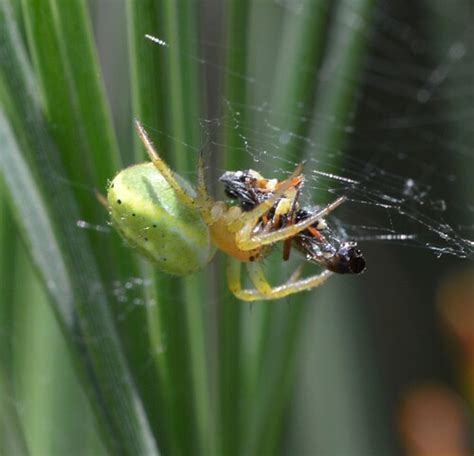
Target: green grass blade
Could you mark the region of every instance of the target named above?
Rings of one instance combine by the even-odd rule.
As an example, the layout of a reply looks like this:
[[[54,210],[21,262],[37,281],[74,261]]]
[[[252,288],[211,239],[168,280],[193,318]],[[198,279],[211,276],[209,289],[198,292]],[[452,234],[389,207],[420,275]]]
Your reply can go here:
[[[15,390],[14,399],[22,409],[21,420],[24,428],[28,446],[33,454],[106,454],[98,439],[97,431],[89,403],[85,399],[84,393],[73,368],[69,351],[43,289],[23,248],[19,248],[14,264],[16,290],[14,301],[13,338],[14,342],[13,373]]]
[[[49,284],[48,290],[56,299],[60,306],[59,311],[66,322],[72,325],[72,298],[71,293],[72,285],[68,276],[66,265],[61,254],[61,249],[50,221],[47,216],[48,212],[45,204],[42,200],[36,184],[27,164],[23,158],[13,132],[4,112],[0,110],[0,136],[4,145],[1,163],[3,175],[16,211],[16,219],[21,221],[20,227],[23,231],[23,235],[28,241],[30,250],[39,268],[43,273],[43,280]],[[55,258],[54,262],[49,266],[49,258]]]
[[[0,232],[0,250],[2,254],[0,258],[0,306],[0,331],[1,337],[0,341],[2,348],[0,352],[0,454],[28,455],[29,453],[21,421],[18,412],[18,404],[15,399],[12,381],[13,351],[13,327],[15,304],[14,298],[15,294],[15,259],[17,247],[17,235],[11,211],[7,202],[7,194],[3,180],[0,175]]]
[[[3,366],[0,366],[0,454],[26,456],[31,453],[29,453],[19,416],[17,408],[13,399],[13,389]]]
[[[128,29],[131,73],[133,117],[141,119],[153,137],[153,129],[163,132],[154,144],[176,172],[183,174],[195,173],[197,153],[191,156],[192,146],[197,147],[199,139],[198,126],[200,103],[197,89],[199,80],[196,61],[184,55],[196,55],[195,42],[196,15],[194,2],[181,2],[179,10],[173,2],[164,2],[160,5],[153,2],[128,2],[127,7]],[[156,272],[156,292],[150,296],[157,304],[148,309],[148,326],[154,354],[155,368],[159,378],[159,395],[164,406],[163,423],[167,446],[171,452],[192,453],[209,452],[210,405],[204,342],[205,338],[202,302],[202,280],[197,276],[175,280]],[[167,46],[161,46],[145,38],[146,33],[167,42]],[[136,157],[143,154],[143,147],[137,147]]]
[[[32,53],[34,66],[42,89],[43,100],[48,120],[58,126],[53,134],[61,152],[74,147],[75,155],[68,153],[67,169],[70,176],[80,181],[87,175],[89,185],[103,189],[107,181],[119,168],[119,156],[101,81],[99,77],[100,73],[92,41],[92,33],[85,2],[78,0],[71,0],[66,7],[56,0],[39,1],[35,0],[24,0],[23,5],[29,48]],[[89,152],[101,150],[101,156]]]
[[[159,30],[158,11],[158,5],[152,0],[145,1],[129,1],[126,5],[126,10],[130,72],[132,112],[130,123],[132,128],[132,118],[140,120],[146,126],[155,127],[166,132],[166,110],[164,103],[160,102],[162,89],[166,84],[165,72],[161,69],[160,48],[145,38],[146,34],[153,35]],[[151,279],[153,284],[147,288],[146,301],[156,303],[147,307],[147,316],[148,342],[150,346],[154,365],[154,370],[157,380],[154,385],[149,386],[150,400],[159,405],[153,409],[155,433],[159,436],[161,448],[165,453],[179,453],[179,446],[173,436],[173,425],[171,417],[173,412],[172,401],[172,380],[169,372],[167,358],[164,353],[166,342],[166,322],[162,322],[160,308],[161,304],[156,293],[156,287],[155,274],[151,265],[143,262],[142,267],[142,275]],[[135,162],[143,161],[145,154],[138,136],[132,129]],[[168,148],[168,139],[164,134],[156,145],[160,153]]]
[[[294,133],[286,145],[281,147],[278,155],[284,165],[286,158],[290,163],[302,158],[303,151],[295,139],[308,133],[310,124],[307,120],[314,105],[314,87],[316,78],[313,69],[318,67],[324,51],[326,28],[330,7],[327,1],[307,0],[302,2],[297,13],[286,13],[281,19],[281,33],[272,88],[268,122],[273,129]],[[282,304],[263,302],[245,316],[245,324],[246,339],[250,339],[245,369],[245,395],[249,401],[246,410],[253,410],[245,430],[247,434],[245,439],[250,454],[256,454],[260,451],[259,442],[264,438],[279,435],[273,431],[269,433],[267,427],[261,428],[262,423],[278,423],[282,416],[279,412],[273,415],[272,404],[275,400],[280,402],[280,406],[274,407],[277,411],[288,401],[288,395],[281,392],[290,389],[291,383],[288,378],[273,381],[273,377],[291,364],[297,345],[290,334],[299,332],[294,330],[302,318],[300,306],[296,309],[288,308]],[[275,268],[269,268],[268,273],[276,284],[280,279],[277,271],[280,267],[279,259],[275,258]],[[279,327],[279,319],[282,315],[288,317],[287,324],[280,328],[285,336],[275,334],[275,326]],[[277,356],[272,348],[276,336],[278,345],[282,351]],[[268,386],[266,379],[270,371],[272,380]],[[267,18],[260,18],[257,25]]]
[[[63,3],[54,0],[45,2],[23,1],[23,12],[26,19],[28,40],[36,71],[41,82],[41,94],[52,129],[54,140],[58,144],[65,170],[64,176],[70,183],[81,214],[79,219],[99,223],[105,223],[106,213],[93,194],[94,189],[105,190],[107,181],[120,169],[120,159],[100,74],[86,3],[80,0],[73,0],[65,7]],[[141,367],[148,362],[148,339],[142,335],[146,324],[146,306],[136,306],[126,319],[119,319],[120,313],[124,312],[122,304],[114,294],[112,306],[121,337],[136,381],[141,392],[147,397],[156,381],[156,376],[150,369],[140,375]],[[110,236],[97,235],[93,232],[86,232],[101,276],[109,289],[117,279],[126,283],[139,276],[141,272],[131,252],[124,248],[122,241],[115,233]],[[144,302],[143,288],[135,287],[129,294],[130,301]],[[145,405],[149,416],[157,411],[153,400],[146,400]]]
[[[346,125],[354,108],[355,92],[364,60],[368,27],[348,27],[348,21],[355,16],[366,24],[370,23],[373,4],[372,0],[360,0],[356,2],[341,0],[335,7],[335,11],[326,43],[329,43],[321,66],[338,70],[320,83],[313,112],[316,128],[311,131],[317,145],[317,151],[311,151],[311,154],[319,152],[318,157],[323,157],[326,152],[343,148],[346,134],[340,126]],[[283,416],[294,376],[294,369],[300,331],[306,314],[305,296],[294,296],[289,299],[290,303],[273,304],[273,329],[267,341],[263,341],[262,349],[265,353],[260,357],[268,363],[261,371],[272,370],[272,383],[263,382],[263,389],[256,402],[255,421],[250,424],[251,435],[250,440],[253,454],[272,453],[278,445]],[[318,122],[322,118],[331,118],[332,122]],[[294,125],[291,131],[298,130],[298,126]],[[288,83],[292,82],[290,77]]]
[[[14,269],[12,266],[12,262],[15,257],[17,244],[17,236],[16,229],[11,211],[7,201],[7,193],[2,177],[0,176],[0,249],[1,253],[0,258],[0,298],[0,342],[2,349],[0,352],[0,359],[1,369],[4,370],[4,376],[6,379],[10,375],[12,352],[12,337],[13,299],[15,294],[14,281]]]
[[[326,42],[325,37],[330,7],[330,3],[325,0],[303,0],[298,14],[287,14],[285,17],[273,90],[273,95],[271,104],[272,108],[270,123],[284,132],[290,132],[299,136],[307,136],[309,129],[309,122],[304,120],[310,113],[314,105],[314,85],[318,75],[313,71],[318,68]],[[293,136],[285,148],[284,155],[294,160],[301,159],[301,151]]]
[[[91,29],[84,2],[77,0],[70,1],[67,8],[54,0],[43,1],[23,1],[23,9],[29,46],[41,90],[38,92],[50,124],[54,126],[50,131],[59,149],[65,169],[65,178],[69,180],[83,220],[99,223],[105,219],[104,208],[98,204],[93,192],[97,189],[103,192],[107,182],[120,168],[120,159],[100,76],[100,72],[93,46]],[[96,256],[103,278],[111,281],[117,277],[117,268],[124,277],[134,277],[133,261],[122,261],[118,255],[110,262],[111,249],[110,244],[117,250],[117,244],[113,245],[114,236],[106,239],[87,234],[95,252],[101,252]],[[104,255],[104,248],[109,249],[108,255]],[[126,260],[131,258],[125,254]]]
[[[126,4],[129,57],[130,63],[130,78],[132,97],[132,116],[152,128],[157,128],[161,131],[167,131],[168,124],[166,115],[167,109],[166,105],[161,101],[163,90],[166,84],[166,73],[162,64],[162,56],[163,50],[156,44],[145,38],[146,34],[153,36],[159,32],[160,26],[158,11],[158,4],[153,0],[129,0]],[[133,134],[135,163],[144,160],[144,152],[137,134]],[[167,136],[161,135],[158,144],[159,151],[168,151],[169,143]]]
[[[2,111],[0,117],[0,137],[5,146],[0,165],[16,208],[16,218],[21,227],[33,259],[55,304],[56,313],[69,337],[69,342],[76,351],[78,361],[82,363],[82,377],[88,390],[107,445],[112,449],[132,454],[143,451],[153,453],[157,451],[148,429],[142,406],[131,381],[115,330],[111,325],[112,320],[108,312],[105,294],[97,281],[97,275],[86,243],[75,241],[74,246],[81,249],[67,252],[75,258],[66,259],[62,252],[64,248],[47,216],[49,212],[42,198],[42,193],[36,184],[22,157],[13,133]],[[89,297],[89,283],[95,283],[94,300]],[[99,341],[88,345],[83,345],[86,340]],[[64,236],[70,239],[70,233]]]
[[[227,28],[226,44],[227,50],[226,54],[224,83],[226,107],[225,117],[227,117],[224,127],[225,146],[224,151],[224,168],[230,170],[245,169],[245,164],[248,158],[242,152],[243,142],[232,120],[235,114],[233,104],[239,105],[239,113],[238,120],[240,125],[245,125],[248,120],[245,106],[248,91],[247,82],[244,76],[248,68],[248,61],[247,43],[251,9],[250,0],[228,0],[227,5],[226,30]]]
[[[247,307],[228,292],[226,277],[221,266],[218,281],[221,285],[218,293],[221,297],[217,311],[218,319],[218,385],[219,397],[218,420],[219,452],[230,455],[240,454],[243,444],[242,419],[242,394],[244,390],[241,385],[243,377],[241,368],[243,360],[242,345],[242,314]],[[247,39],[250,16],[250,1],[231,0],[227,2],[226,19],[226,45],[224,87],[224,94],[226,105],[224,128],[224,145],[223,149],[224,169],[232,170],[245,168],[246,157],[242,150],[242,139],[233,122],[235,103],[239,106],[239,124],[244,126],[247,121],[245,102],[247,98],[247,82],[244,76],[247,70]],[[218,260],[224,262],[224,257]]]
[[[162,25],[169,48],[164,57],[163,63],[167,71],[167,79],[168,95],[162,102],[167,102],[170,132],[177,140],[173,145],[173,153],[171,162],[179,172],[196,172],[195,160],[190,160],[189,155],[190,151],[189,146],[199,147],[200,132],[199,134],[200,99],[198,63],[192,56],[197,56],[197,46],[194,40],[197,35],[197,27],[196,20],[197,16],[196,5],[193,0],[183,0],[178,4],[171,0],[164,0],[160,14],[164,15]]]
[[[16,218],[35,264],[39,271],[55,306],[55,312],[73,350],[79,373],[88,393],[106,444],[111,450],[132,454],[145,452],[153,454],[157,452],[141,402],[128,369],[109,309],[105,290],[85,236],[74,224],[79,219],[77,209],[69,188],[57,176],[62,174],[57,151],[49,136],[37,99],[37,88],[8,5],[0,3],[0,40],[2,59],[0,86],[0,99],[8,111],[8,121],[3,111],[0,121],[1,135],[4,148],[1,158],[1,166],[15,209]],[[28,150],[25,154],[31,161],[27,163],[21,153]],[[43,186],[37,185],[39,175]],[[14,100],[8,94],[15,94]]]
[[[316,120],[315,127],[311,132],[311,136],[315,139],[316,149],[310,152],[317,157],[322,157],[329,152],[339,150],[344,146],[347,135],[342,126],[347,125],[355,108],[355,96],[364,62],[367,42],[369,37],[371,21],[375,0],[340,0],[337,6],[327,40],[328,46],[323,64],[324,77],[320,83],[316,95],[316,104],[313,116]],[[330,119],[330,121],[318,121],[318,119]]]
[[[180,281],[175,281],[175,289],[178,293],[169,290],[168,296],[164,296],[161,289],[158,294],[161,304],[162,318],[167,322],[168,346],[168,363],[174,394],[173,407],[182,412],[176,416],[175,424],[176,438],[185,454],[207,452],[209,447],[208,430],[210,426],[209,407],[206,373],[206,358],[204,350],[204,315],[199,298],[202,294],[202,281],[195,275],[184,279],[184,288]],[[178,173],[185,176],[189,173],[195,175],[198,148],[200,144],[199,120],[201,109],[199,73],[197,61],[191,57],[198,54],[195,38],[197,34],[197,15],[196,4],[191,0],[184,0],[178,4],[170,0],[164,0],[160,9],[165,40],[169,46],[162,55],[162,68],[166,69],[166,93],[162,92],[159,102],[166,105],[169,130],[174,141],[170,144],[167,157]],[[180,297],[180,302],[172,304],[173,300],[168,298],[174,295]],[[187,432],[189,439],[183,440],[181,436]]]

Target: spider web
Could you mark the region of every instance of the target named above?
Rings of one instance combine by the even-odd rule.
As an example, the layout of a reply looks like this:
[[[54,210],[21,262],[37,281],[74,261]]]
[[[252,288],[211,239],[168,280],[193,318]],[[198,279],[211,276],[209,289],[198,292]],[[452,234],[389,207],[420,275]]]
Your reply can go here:
[[[474,255],[474,202],[469,191],[470,171],[474,164],[472,123],[474,119],[472,73],[472,26],[466,18],[462,28],[454,28],[454,19],[463,12],[426,3],[410,6],[410,14],[418,13],[418,19],[404,22],[391,3],[385,2],[376,9],[373,27],[367,27],[368,57],[361,71],[358,90],[349,121],[342,123],[299,102],[288,112],[273,111],[271,98],[272,76],[257,59],[270,51],[268,45],[277,40],[278,31],[249,46],[255,63],[250,62],[247,74],[231,74],[246,81],[248,88],[247,104],[231,102],[217,89],[208,103],[217,105],[216,113],[210,108],[209,117],[199,119],[213,166],[217,163],[216,177],[225,170],[219,167],[219,155],[224,143],[222,131],[231,129],[238,134],[241,143],[234,147],[250,167],[265,172],[265,176],[281,178],[305,156],[307,160],[305,167],[305,202],[311,206],[324,204],[343,194],[348,197],[348,203],[329,218],[342,239],[352,239],[363,243],[393,243],[429,250],[439,257],[445,255],[472,259]],[[221,78],[229,74],[219,62],[220,43],[205,36],[199,44],[204,58],[186,54],[169,46],[164,37],[147,36],[157,44],[157,52],[176,52],[181,58],[198,60],[205,71]],[[306,67],[293,69],[304,78],[308,72],[316,79],[317,93],[322,93],[337,71],[337,66],[325,65],[324,58],[320,68]],[[339,131],[344,135],[342,147],[321,150],[316,135],[324,125]],[[261,9],[282,8],[284,15],[303,15],[302,1],[281,1],[276,4],[265,4]],[[436,43],[429,33],[440,33],[428,27],[428,18],[433,23],[447,23],[445,32]],[[147,125],[158,143],[161,136],[183,144],[182,138],[173,137],[169,132]],[[294,125],[295,121],[306,126],[307,134],[285,129],[285,123]],[[194,155],[201,144],[185,144]],[[347,23],[347,27],[354,27],[356,17]],[[347,85],[354,82],[347,77]]]

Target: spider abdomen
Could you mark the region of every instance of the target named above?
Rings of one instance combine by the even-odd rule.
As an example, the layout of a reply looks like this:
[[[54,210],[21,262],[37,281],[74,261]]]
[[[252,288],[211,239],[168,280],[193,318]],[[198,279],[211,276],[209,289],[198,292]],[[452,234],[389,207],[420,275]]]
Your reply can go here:
[[[121,171],[113,180],[109,186],[107,195],[112,223],[129,245],[152,261],[161,271],[175,275],[186,275],[203,268],[211,259],[215,250],[212,244],[208,227],[203,221],[198,208],[189,208],[180,203],[174,191],[151,162],[132,166]],[[188,183],[176,176],[183,188],[192,193],[192,188]]]

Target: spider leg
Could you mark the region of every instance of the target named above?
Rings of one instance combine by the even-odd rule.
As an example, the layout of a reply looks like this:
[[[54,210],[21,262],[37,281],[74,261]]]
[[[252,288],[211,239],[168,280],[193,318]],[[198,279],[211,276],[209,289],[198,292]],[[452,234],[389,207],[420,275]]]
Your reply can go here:
[[[313,224],[318,220],[326,216],[347,200],[345,196],[342,196],[322,209],[301,222],[267,233],[263,233],[254,235],[252,232],[255,225],[251,224],[244,225],[237,234],[236,237],[239,248],[243,250],[251,250],[262,246],[271,244],[294,236],[307,228]]]
[[[258,292],[262,295],[267,295],[271,293],[272,289],[265,276],[262,268],[260,264],[256,262],[247,262],[246,265],[249,276],[253,284]]]
[[[201,150],[199,154],[198,163],[198,182],[197,193],[199,198],[204,201],[209,199],[209,195],[205,179],[204,169],[205,167],[204,162],[203,151]]]
[[[145,130],[139,121],[135,119],[135,126],[139,136],[148,154],[150,159],[154,165],[173,190],[174,190],[178,198],[182,203],[191,208],[194,208],[196,203],[194,198],[184,191],[181,185],[177,181],[168,165],[163,161],[154,148]]]
[[[231,292],[239,299],[245,301],[253,301],[261,299],[263,295],[256,290],[250,290],[242,289],[241,284],[241,264],[242,263],[231,257],[228,257],[227,262],[227,267],[226,269],[228,286]]]
[[[262,271],[256,272],[254,276],[250,275],[253,284],[260,289],[242,289],[241,284],[241,262],[231,257],[228,257],[227,262],[227,276],[228,286],[231,291],[238,299],[249,302],[252,301],[272,299],[267,297],[271,292],[272,288],[264,276]]]
[[[96,189],[95,194],[96,198],[99,203],[108,211],[110,210],[109,203],[108,205],[107,197],[105,196],[97,190]]]
[[[309,290],[318,286],[325,282],[333,273],[327,270],[325,270],[319,274],[295,281],[300,272],[298,268],[286,283],[272,288],[264,276],[260,263],[251,263],[247,264],[250,277],[257,289],[241,289],[240,273],[241,265],[236,259],[229,258],[227,269],[227,275],[229,288],[237,298],[245,301],[268,300],[279,299],[302,291]]]
[[[214,199],[210,195],[207,188],[205,177],[205,168],[203,151],[201,150],[199,154],[197,171],[198,175],[197,194],[196,202],[201,212],[201,214],[205,222],[209,225],[214,222],[213,218],[211,214],[211,210],[215,203]]]

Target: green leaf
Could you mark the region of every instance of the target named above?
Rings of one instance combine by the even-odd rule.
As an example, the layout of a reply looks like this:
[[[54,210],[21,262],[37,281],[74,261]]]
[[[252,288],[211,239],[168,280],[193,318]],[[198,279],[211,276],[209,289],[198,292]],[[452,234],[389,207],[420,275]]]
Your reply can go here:
[[[27,456],[29,453],[18,412],[17,407],[13,399],[13,389],[3,365],[0,368],[0,452],[7,455],[11,454],[21,456]]]
[[[180,2],[179,10],[174,2],[166,1],[161,3],[132,1],[127,4],[127,15],[131,73],[133,116],[141,121],[153,137],[155,127],[160,134],[154,145],[175,171],[182,174],[190,172],[195,173],[199,135],[200,98],[198,92],[199,81],[196,61],[184,56],[196,54],[194,38],[196,25],[195,3],[191,1]],[[211,442],[209,430],[211,426],[207,362],[205,350],[205,306],[202,273],[183,279],[176,279],[157,272],[152,272],[150,266],[143,266],[148,275],[154,278],[154,290],[149,296],[157,305],[148,307],[148,327],[155,369],[159,379],[159,390],[158,399],[164,411],[159,418],[168,451],[186,454],[209,453]],[[165,42],[164,46],[157,44],[144,36],[156,36],[156,38]],[[137,147],[135,155],[142,156],[142,147]]]
[[[343,147],[347,134],[339,127],[348,123],[349,117],[355,108],[355,95],[365,56],[368,29],[374,4],[373,0],[360,0],[355,3],[341,0],[334,5],[333,19],[330,23],[328,38],[322,41],[320,35],[325,15],[325,2],[319,3],[304,2],[302,12],[288,21],[286,32],[288,38],[281,41],[283,46],[280,62],[286,62],[283,68],[306,68],[306,58],[310,55],[311,66],[316,64],[322,51],[318,46],[327,45],[320,67],[333,71],[314,88],[316,81],[302,80],[299,86],[297,73],[278,76],[275,88],[276,106],[281,106],[281,112],[288,114],[305,94],[317,92],[314,102],[308,94],[305,99],[313,104],[312,115],[316,128],[309,132],[302,116],[290,116],[288,120],[291,132],[309,133],[314,136],[320,158],[326,153]],[[302,294],[288,298],[289,302],[271,303],[261,321],[261,336],[256,365],[261,367],[253,374],[254,382],[259,382],[258,386],[249,386],[258,399],[254,403],[248,430],[249,452],[256,454],[273,453],[277,448],[286,406],[294,380],[295,359],[299,345],[299,338],[306,315],[310,298],[313,304],[314,299]],[[313,150],[296,149],[296,145],[291,143],[286,150],[289,156],[316,154]],[[362,23],[362,27],[348,27],[347,22],[355,18]],[[265,372],[272,372],[271,382],[266,379]],[[331,122],[320,121],[321,118],[332,118]],[[286,47],[290,43],[297,44],[296,49],[291,46]],[[273,122],[278,125],[278,117],[274,117]],[[292,55],[285,57],[285,51]]]
[[[64,175],[56,146],[49,135],[36,94],[39,93],[11,12],[6,3],[0,3],[0,50],[2,57],[0,88],[0,98],[8,113],[8,120],[3,109],[0,114],[0,135],[3,146],[0,166],[14,206],[16,219],[33,260],[46,286],[58,318],[75,358],[77,368],[90,399],[103,435],[104,441],[111,451],[132,454],[142,453],[157,454],[156,444],[149,427],[143,406],[126,362],[109,307],[107,296],[85,234],[77,229],[75,221],[79,220],[78,210],[69,188],[58,176]]]

